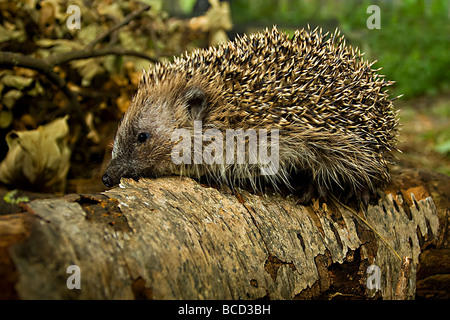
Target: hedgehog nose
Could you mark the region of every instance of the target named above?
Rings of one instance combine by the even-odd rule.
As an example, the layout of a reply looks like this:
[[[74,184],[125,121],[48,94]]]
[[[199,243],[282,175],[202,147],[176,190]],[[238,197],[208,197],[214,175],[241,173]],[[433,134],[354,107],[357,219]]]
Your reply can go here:
[[[111,178],[108,174],[109,173],[105,173],[102,177],[102,181],[105,186],[109,188],[114,186],[112,185],[114,185]]]

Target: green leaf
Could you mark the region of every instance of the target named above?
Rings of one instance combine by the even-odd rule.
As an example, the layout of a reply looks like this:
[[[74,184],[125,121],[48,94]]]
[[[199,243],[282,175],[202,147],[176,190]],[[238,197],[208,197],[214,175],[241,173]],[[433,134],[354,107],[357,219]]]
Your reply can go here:
[[[13,204],[17,204],[21,202],[28,202],[30,201],[28,197],[18,197],[16,198],[15,196],[17,192],[17,189],[14,189],[9,192],[4,196],[3,200],[7,203]]]
[[[12,122],[13,118],[13,117],[12,113],[8,110],[1,110],[0,113],[0,128],[4,129],[9,127]]]
[[[448,140],[435,146],[435,150],[440,153],[445,155],[446,154],[450,153],[450,140]]]

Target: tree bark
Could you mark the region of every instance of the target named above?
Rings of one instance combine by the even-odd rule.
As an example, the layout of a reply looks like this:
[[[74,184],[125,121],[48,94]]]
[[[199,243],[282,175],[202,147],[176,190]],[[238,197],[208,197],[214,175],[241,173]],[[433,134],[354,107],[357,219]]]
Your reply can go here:
[[[381,195],[377,202],[357,212],[336,202],[321,203],[317,201],[306,207],[296,203],[295,197],[276,194],[254,194],[243,190],[233,194],[206,187],[191,179],[174,177],[134,180],[122,179],[122,187],[96,194],[70,195],[60,198],[34,200],[22,205],[23,212],[0,217],[0,297],[26,299],[325,299],[412,299],[416,297],[450,297],[447,287],[449,274],[448,225],[450,178],[444,175],[407,170],[394,175],[394,182]],[[81,289],[69,289],[73,274],[66,269],[72,265],[78,265]],[[437,249],[444,260],[436,260]]]

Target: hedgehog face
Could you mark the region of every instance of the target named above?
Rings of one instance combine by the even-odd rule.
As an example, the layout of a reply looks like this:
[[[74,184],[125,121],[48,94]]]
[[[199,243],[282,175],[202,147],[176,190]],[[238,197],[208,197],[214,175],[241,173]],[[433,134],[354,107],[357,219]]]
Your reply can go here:
[[[170,96],[154,94],[156,98],[148,97],[142,98],[138,92],[119,126],[115,139],[112,154],[112,158],[102,178],[103,182],[107,187],[111,187],[119,183],[121,177],[137,178],[142,177],[156,177],[180,172],[180,168],[171,161],[171,151],[173,147],[172,134],[177,128],[192,128],[194,121],[204,119],[207,103],[204,91],[196,86],[187,86]]]
[[[103,181],[106,186],[110,187],[119,183],[121,177],[127,177],[136,178],[144,176],[156,177],[158,172],[155,168],[155,163],[165,163],[165,156],[170,149],[170,145],[167,141],[166,134],[159,129],[165,126],[159,126],[157,117],[145,124],[140,119],[137,121],[128,117],[120,124],[115,139],[112,154],[112,158],[103,177]]]

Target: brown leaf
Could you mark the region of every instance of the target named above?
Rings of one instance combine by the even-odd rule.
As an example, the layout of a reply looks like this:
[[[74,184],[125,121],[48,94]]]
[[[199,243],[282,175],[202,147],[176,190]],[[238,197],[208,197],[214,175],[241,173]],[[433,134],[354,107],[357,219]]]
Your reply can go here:
[[[66,176],[70,166],[70,150],[64,139],[68,134],[69,130],[67,123],[68,115],[63,118],[57,119],[46,125],[38,127],[36,130],[22,131],[12,131],[7,135],[6,139],[9,149],[6,157],[0,164],[0,179],[3,183],[20,187],[32,188],[43,191],[62,191],[65,181]]]
[[[126,92],[122,90],[121,94],[116,100],[117,105],[121,113],[125,113],[125,112],[128,108],[130,104],[130,98]]]
[[[47,2],[41,2],[41,8],[39,12],[40,13],[39,20],[39,27],[42,33],[46,35],[47,36],[51,36],[55,26],[55,8],[53,3],[45,1]]]

